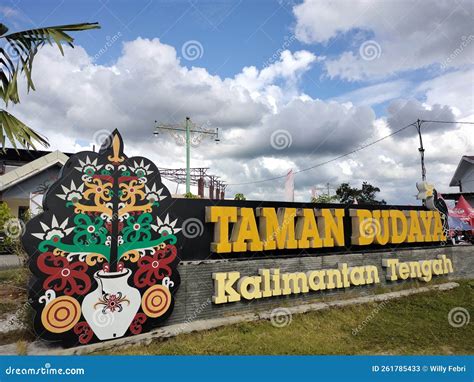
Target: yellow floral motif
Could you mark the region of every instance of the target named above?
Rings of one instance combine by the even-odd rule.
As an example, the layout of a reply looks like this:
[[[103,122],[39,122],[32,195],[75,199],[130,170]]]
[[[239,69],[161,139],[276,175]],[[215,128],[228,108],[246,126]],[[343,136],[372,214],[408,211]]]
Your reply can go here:
[[[58,248],[54,248],[53,250],[53,254],[56,256],[62,256],[62,257],[66,256],[67,252],[64,251]]]
[[[112,187],[112,183],[108,182],[104,183],[101,179],[97,178],[93,178],[91,182],[86,182],[86,186],[89,188],[83,194],[85,199],[90,200],[90,196],[94,194],[94,201],[96,204],[100,204],[104,201],[111,201],[110,191]]]
[[[142,212],[147,213],[152,212],[152,203],[148,202],[143,205],[136,205],[137,200],[145,200],[145,193],[143,192],[144,184],[140,184],[137,180],[133,180],[128,183],[130,184],[122,183],[120,184],[120,188],[122,192],[121,201],[126,202],[125,206],[119,210],[119,216],[122,216],[127,213],[134,212]]]
[[[92,253],[86,256],[86,262],[89,266],[93,266],[97,264],[97,263],[101,263],[105,260],[107,260],[106,257],[101,254],[96,253]]]
[[[125,261],[129,261],[133,263],[138,261],[140,257],[140,253],[138,251],[134,250],[133,250],[125,253],[122,258]]]
[[[143,192],[144,184],[140,184],[137,180],[132,180],[128,183],[122,183],[119,185],[121,190],[122,190],[122,194],[120,198],[121,201],[130,201],[128,202],[133,205],[136,203],[137,195],[141,201],[145,198],[145,193]]]
[[[74,203],[75,209],[75,213],[93,212],[97,212],[104,213],[108,216],[112,216],[112,209],[106,206],[106,202],[111,201],[110,191],[112,187],[112,183],[108,182],[104,183],[101,179],[95,178],[90,182],[85,182],[86,187],[88,188],[83,195],[85,200],[90,200],[92,195],[94,200],[94,205],[85,205],[78,202]]]

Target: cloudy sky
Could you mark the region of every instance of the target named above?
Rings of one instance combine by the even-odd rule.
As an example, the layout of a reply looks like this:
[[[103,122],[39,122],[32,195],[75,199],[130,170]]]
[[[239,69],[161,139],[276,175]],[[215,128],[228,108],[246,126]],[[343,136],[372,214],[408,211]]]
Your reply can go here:
[[[167,135],[153,136],[154,121],[177,124],[189,115],[195,123],[210,128],[219,128],[222,142],[203,141],[200,146],[192,149],[192,166],[205,166],[228,183],[227,197],[241,191],[250,199],[284,200],[284,179],[250,183],[280,176],[290,169],[297,171],[325,162],[382,138],[418,119],[452,121],[474,121],[474,2],[454,0],[314,1],[125,1],[87,0],[82,2],[5,0],[0,7],[2,22],[14,30],[78,22],[100,22],[102,29],[75,34],[76,49],[66,49],[64,58],[55,48],[44,48],[36,58],[33,74],[37,91],[26,95],[23,88],[22,103],[11,108],[12,112],[48,138],[53,149],[73,152],[97,146],[111,130],[118,128],[125,137],[127,154],[149,156],[161,167],[185,167],[184,148]],[[417,204],[415,184],[421,177],[416,129],[411,127],[365,149],[295,176],[295,201],[309,201],[312,188],[323,194],[329,184],[331,193],[342,181],[358,187],[364,180],[381,187],[381,196],[390,203]],[[473,125],[425,123],[423,129],[428,179],[442,191],[458,191],[447,186],[462,155],[474,155]],[[184,187],[168,183],[171,192],[184,192]]]

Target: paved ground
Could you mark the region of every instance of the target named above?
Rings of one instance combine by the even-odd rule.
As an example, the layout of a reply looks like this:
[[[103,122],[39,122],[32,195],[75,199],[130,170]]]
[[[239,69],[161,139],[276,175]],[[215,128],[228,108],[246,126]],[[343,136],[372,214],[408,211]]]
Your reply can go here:
[[[0,319],[0,334],[3,333],[7,333],[11,331],[22,329],[22,325],[20,320],[18,318],[21,313],[22,312],[17,312],[8,314],[2,319]]]
[[[20,266],[20,260],[18,256],[14,255],[0,255],[0,269],[4,269],[13,268]]]

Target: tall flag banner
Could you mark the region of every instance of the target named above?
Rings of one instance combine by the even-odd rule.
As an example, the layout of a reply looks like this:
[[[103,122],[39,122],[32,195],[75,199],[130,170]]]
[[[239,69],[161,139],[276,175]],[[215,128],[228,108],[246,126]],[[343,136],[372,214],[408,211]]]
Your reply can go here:
[[[287,174],[285,182],[285,201],[292,202],[294,202],[294,173],[292,169],[290,169]]]

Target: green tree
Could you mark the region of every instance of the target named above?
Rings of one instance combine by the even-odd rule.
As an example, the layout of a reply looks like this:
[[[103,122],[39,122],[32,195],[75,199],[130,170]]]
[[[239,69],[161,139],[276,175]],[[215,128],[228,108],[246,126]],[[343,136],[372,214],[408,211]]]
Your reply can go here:
[[[100,28],[99,23],[84,23],[78,24],[55,26],[28,30],[7,34],[9,28],[0,23],[0,95],[6,107],[0,110],[0,136],[2,149],[4,149],[6,138],[16,150],[17,142],[23,147],[36,149],[35,142],[47,148],[49,144],[47,138],[43,136],[22,122],[6,110],[9,102],[16,104],[20,102],[18,91],[18,77],[22,74],[26,77],[27,90],[36,90],[32,78],[32,65],[38,50],[47,44],[51,45],[56,44],[62,54],[64,54],[62,44],[65,43],[73,48],[73,38],[67,32],[73,32]]]
[[[234,197],[234,200],[238,200],[245,201],[246,199],[245,195],[242,193],[236,193]]]
[[[356,199],[358,203],[367,204],[376,204],[374,205],[386,204],[385,200],[376,200],[376,194],[381,191],[379,188],[372,185],[367,182],[363,182],[362,186],[360,189],[356,187],[351,187],[349,183],[343,183],[336,189],[336,194],[339,199],[341,203],[353,203]]]
[[[11,237],[8,233],[8,222],[15,218],[14,217],[8,205],[4,202],[0,202],[0,233],[1,237],[0,244],[0,251],[6,251],[11,247],[12,243]]]
[[[334,195],[322,194],[314,198],[313,196],[311,199],[311,203],[334,203],[338,201],[338,199],[337,195]]]

